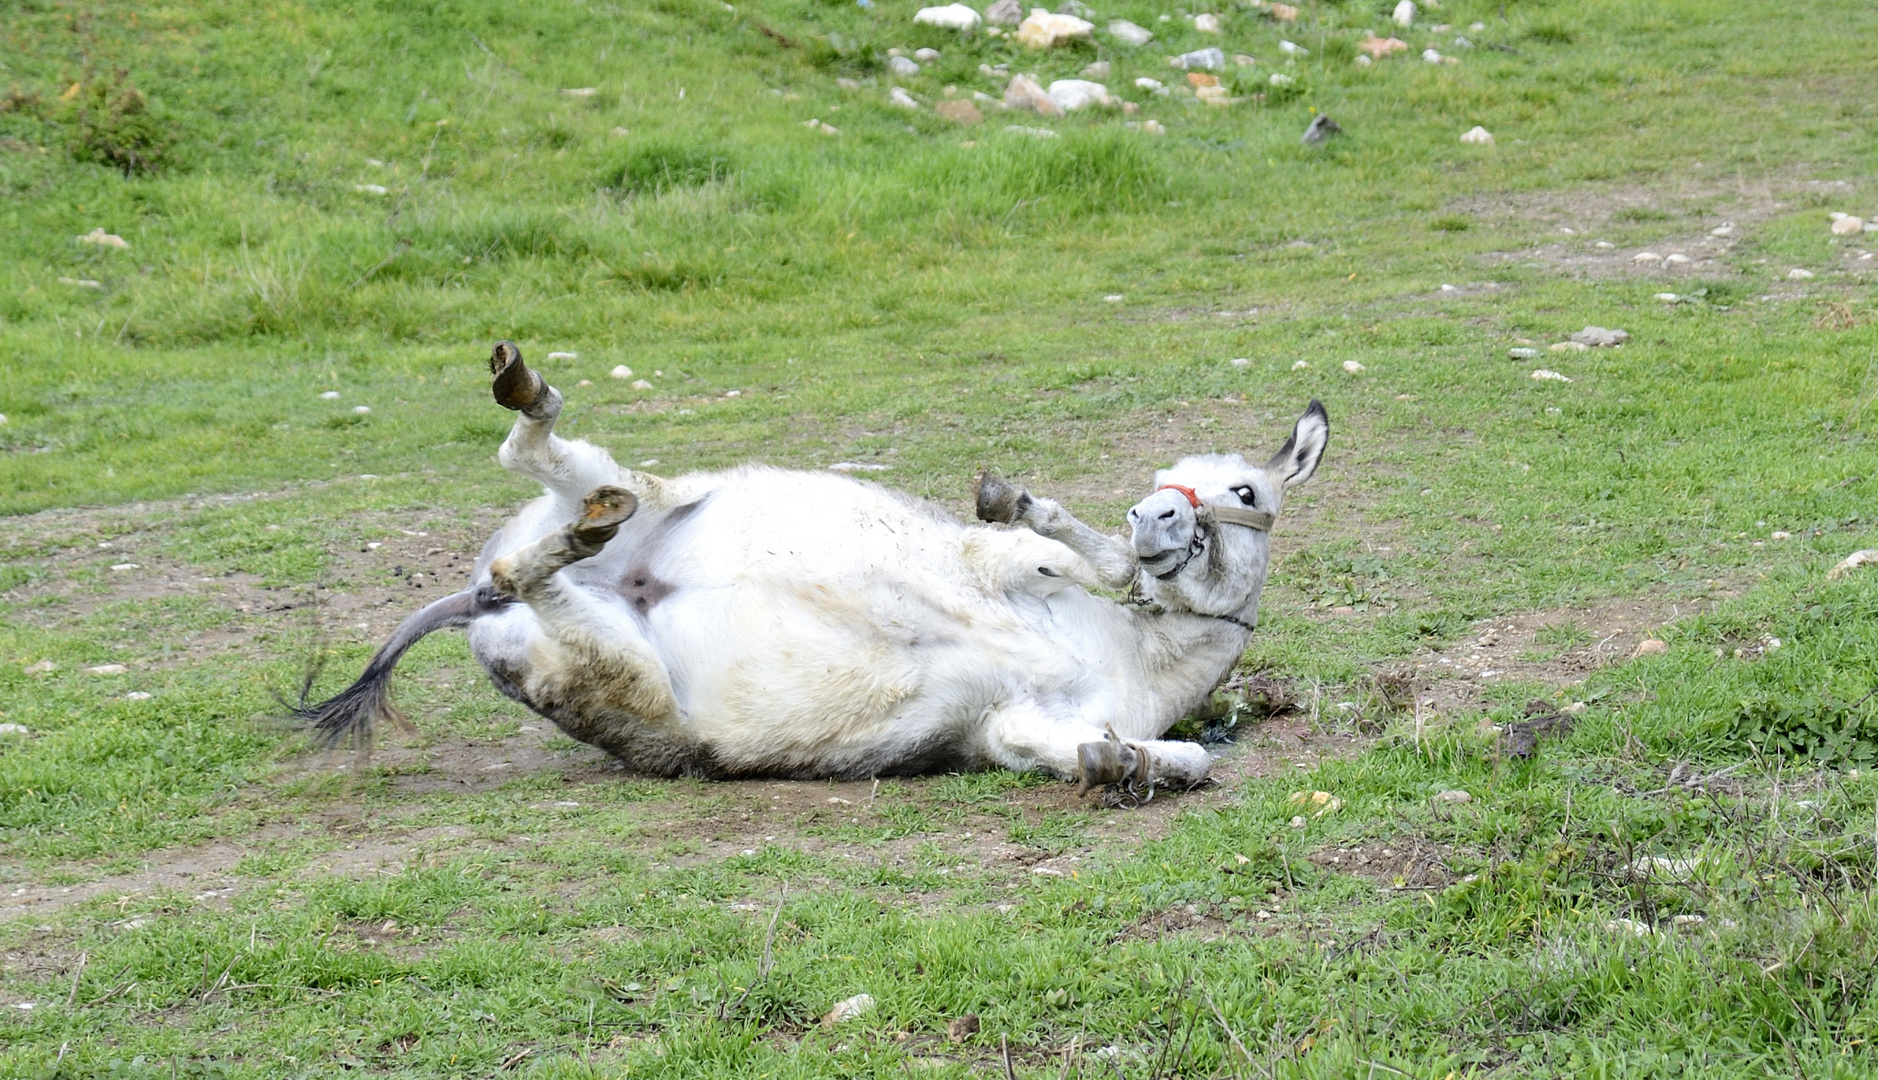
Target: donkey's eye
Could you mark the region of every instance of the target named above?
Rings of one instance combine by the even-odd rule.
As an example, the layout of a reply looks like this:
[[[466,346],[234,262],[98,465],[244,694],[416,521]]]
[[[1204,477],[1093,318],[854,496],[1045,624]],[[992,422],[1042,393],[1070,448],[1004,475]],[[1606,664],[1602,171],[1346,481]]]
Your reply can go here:
[[[1244,505],[1255,505],[1256,499],[1254,489],[1249,486],[1242,486],[1233,490],[1238,497]]]

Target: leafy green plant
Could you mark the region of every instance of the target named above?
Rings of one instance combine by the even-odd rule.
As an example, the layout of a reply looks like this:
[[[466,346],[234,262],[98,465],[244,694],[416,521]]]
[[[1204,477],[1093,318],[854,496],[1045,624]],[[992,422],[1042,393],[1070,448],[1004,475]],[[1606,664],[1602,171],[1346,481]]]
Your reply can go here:
[[[1849,705],[1815,693],[1793,695],[1773,693],[1741,701],[1730,735],[1753,750],[1790,759],[1807,759],[1823,765],[1852,765],[1869,768],[1878,758],[1878,710],[1870,706],[1870,695],[1863,701]]]
[[[57,116],[70,127],[68,151],[76,160],[101,164],[119,170],[127,177],[151,173],[171,163],[171,149],[176,137],[173,128],[153,113],[143,92],[129,80],[127,70],[120,68],[103,75],[92,75],[81,82]]]

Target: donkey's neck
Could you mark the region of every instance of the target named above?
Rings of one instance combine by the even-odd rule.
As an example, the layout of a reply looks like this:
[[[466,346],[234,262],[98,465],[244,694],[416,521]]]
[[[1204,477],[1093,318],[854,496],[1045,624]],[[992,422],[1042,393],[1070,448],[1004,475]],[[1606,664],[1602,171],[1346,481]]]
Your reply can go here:
[[[1255,593],[1240,609],[1223,617],[1176,609],[1137,609],[1133,614],[1140,658],[1155,698],[1153,713],[1162,730],[1198,707],[1235,665],[1250,641],[1257,617],[1259,595]]]

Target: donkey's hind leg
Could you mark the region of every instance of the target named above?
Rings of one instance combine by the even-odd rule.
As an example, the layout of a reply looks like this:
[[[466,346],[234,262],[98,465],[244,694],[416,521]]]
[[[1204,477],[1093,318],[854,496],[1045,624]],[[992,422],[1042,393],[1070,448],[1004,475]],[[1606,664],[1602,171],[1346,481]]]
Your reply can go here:
[[[1062,543],[1086,560],[1103,586],[1116,590],[1126,589],[1135,579],[1139,569],[1136,555],[1129,544],[1116,537],[1106,536],[1077,519],[1058,503],[1039,497],[987,470],[982,470],[977,478],[975,496],[977,517],[986,522],[1022,525],[1042,536]]]
[[[583,441],[569,441],[553,435],[553,427],[563,407],[562,395],[536,371],[527,367],[516,344],[504,340],[495,344],[490,361],[493,397],[500,406],[518,412],[514,426],[499,451],[498,459],[505,469],[538,480],[565,505],[570,514],[585,494],[603,486],[620,484],[629,478],[606,451]]]

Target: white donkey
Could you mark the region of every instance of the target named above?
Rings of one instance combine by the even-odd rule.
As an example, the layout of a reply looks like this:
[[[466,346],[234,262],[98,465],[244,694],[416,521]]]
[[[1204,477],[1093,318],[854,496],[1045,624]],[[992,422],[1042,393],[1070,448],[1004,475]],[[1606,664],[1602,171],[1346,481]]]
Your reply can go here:
[[[551,433],[563,399],[503,341],[491,356],[495,401],[520,413],[498,456],[503,467],[538,480],[547,489],[484,545],[471,586],[406,619],[350,689],[300,714],[331,741],[397,715],[387,696],[392,667],[414,642],[433,629],[467,626],[471,649],[499,689],[576,737],[650,773],[712,777],[862,777],[995,767],[1047,771],[1087,786],[1195,785],[1207,776],[1211,760],[1199,745],[1158,737],[1205,699],[1239,659],[1253,632],[1270,558],[1269,532],[1288,489],[1311,478],[1327,445],[1328,417],[1314,400],[1278,454],[1261,467],[1235,455],[1191,456],[1156,474],[1154,491],[1129,511],[1132,542],[1098,533],[1052,502],[981,474],[977,516],[993,525],[966,525],[924,501],[845,476],[753,466],[666,479],[618,466],[604,450]],[[1085,590],[1138,590],[1142,603],[1121,603]]]

